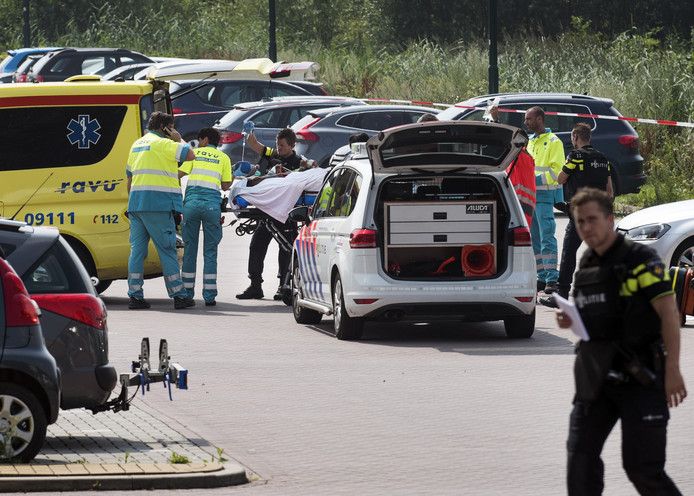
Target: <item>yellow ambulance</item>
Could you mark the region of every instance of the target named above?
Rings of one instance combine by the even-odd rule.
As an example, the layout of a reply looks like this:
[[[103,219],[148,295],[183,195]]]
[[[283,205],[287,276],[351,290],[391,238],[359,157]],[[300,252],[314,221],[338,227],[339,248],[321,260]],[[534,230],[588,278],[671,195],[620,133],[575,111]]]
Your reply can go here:
[[[144,134],[151,113],[156,110],[172,112],[166,83],[158,81],[100,82],[97,77],[77,76],[64,82],[35,84],[0,84],[0,137],[4,150],[0,157],[0,217],[24,221],[29,224],[57,227],[79,256],[90,274],[100,279],[97,288],[101,293],[114,279],[126,279],[129,250],[129,224],[125,214],[128,196],[125,177],[125,167],[130,147],[135,140]],[[162,273],[155,250],[150,246],[149,255],[145,263],[145,277],[154,277]]]

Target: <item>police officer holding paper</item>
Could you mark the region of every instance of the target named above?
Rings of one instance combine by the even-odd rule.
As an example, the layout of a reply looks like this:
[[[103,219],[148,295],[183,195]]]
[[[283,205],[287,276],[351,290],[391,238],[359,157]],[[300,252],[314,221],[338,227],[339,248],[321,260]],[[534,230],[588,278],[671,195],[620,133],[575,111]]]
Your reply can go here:
[[[615,232],[612,199],[608,192],[583,187],[572,199],[571,210],[579,236],[588,246],[576,273],[573,293],[576,306],[590,338],[579,343],[574,369],[576,392],[570,420],[567,484],[569,495],[600,495],[604,487],[604,467],[600,456],[604,443],[617,421],[621,419],[623,466],[630,480],[641,495],[677,495],[681,494],[664,470],[668,408],[677,406],[688,396],[679,366],[680,347],[679,318],[668,272],[659,258],[650,248],[630,241]],[[566,314],[557,311],[557,320],[560,327],[566,328],[573,324]]]

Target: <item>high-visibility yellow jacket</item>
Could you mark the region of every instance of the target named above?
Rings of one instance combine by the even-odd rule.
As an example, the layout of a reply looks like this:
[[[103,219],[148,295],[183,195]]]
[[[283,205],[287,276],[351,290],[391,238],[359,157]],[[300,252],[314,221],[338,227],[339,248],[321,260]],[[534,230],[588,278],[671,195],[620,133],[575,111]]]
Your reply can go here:
[[[219,200],[222,182],[232,182],[231,163],[229,157],[225,153],[218,150],[212,145],[194,149],[195,160],[184,162],[179,169],[189,175],[186,187],[186,198],[193,197],[199,197]]]
[[[562,169],[565,159],[564,149],[561,140],[554,134],[550,131],[531,137],[527,146],[527,150],[533,158],[535,162],[535,167],[536,185],[537,191],[548,190],[559,190],[563,188],[558,182],[558,176]]]
[[[182,208],[182,197],[178,175],[178,165],[187,155],[191,145],[181,143],[177,143],[154,132],[149,132],[134,142],[131,148],[126,166],[126,175],[131,178],[131,186],[128,207],[128,211],[134,212],[141,211],[173,211],[180,212]]]

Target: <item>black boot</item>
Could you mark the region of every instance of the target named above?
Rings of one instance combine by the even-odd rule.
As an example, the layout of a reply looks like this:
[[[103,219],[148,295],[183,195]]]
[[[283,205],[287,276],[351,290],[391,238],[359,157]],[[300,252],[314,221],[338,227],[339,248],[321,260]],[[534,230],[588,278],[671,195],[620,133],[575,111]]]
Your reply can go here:
[[[244,292],[236,295],[236,298],[241,300],[252,299],[262,299],[264,295],[261,286],[257,285],[251,284]]]

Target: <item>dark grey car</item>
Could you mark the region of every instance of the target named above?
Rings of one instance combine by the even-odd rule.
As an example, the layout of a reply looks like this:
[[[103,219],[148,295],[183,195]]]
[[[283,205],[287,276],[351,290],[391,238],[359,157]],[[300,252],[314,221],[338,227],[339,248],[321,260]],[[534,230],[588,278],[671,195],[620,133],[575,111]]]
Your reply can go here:
[[[236,105],[233,110],[222,117],[215,125],[222,135],[220,147],[231,159],[232,163],[238,162],[243,155],[243,159],[255,164],[261,157],[247,145],[244,150],[243,127],[245,122],[252,121],[255,126],[254,134],[259,141],[269,146],[274,146],[275,139],[279,130],[290,126],[305,116],[310,112],[322,108],[339,106],[344,107],[365,104],[360,100],[346,97],[314,96],[299,96],[295,97],[280,97],[259,101]]]
[[[524,110],[537,105],[547,112],[555,112],[571,114],[584,114],[580,116],[547,115],[545,123],[562,141],[567,154],[572,148],[570,136],[573,126],[579,122],[586,122],[592,127],[592,145],[606,156],[614,166],[613,183],[617,194],[637,192],[646,180],[643,168],[643,158],[639,153],[639,145],[638,134],[628,122],[619,120],[597,119],[591,115],[621,116],[610,99],[584,95],[551,93],[521,93],[478,96],[460,103],[460,107],[450,107],[439,114],[440,120],[482,120],[484,111],[461,107],[485,108],[498,98],[500,107],[518,110]],[[499,117],[501,123],[523,127],[524,113],[500,112]]]
[[[62,382],[61,409],[90,408],[103,404],[109,397],[117,382],[116,370],[108,361],[108,337],[106,308],[96,292],[90,278],[78,257],[56,229],[29,226],[23,223],[0,220],[0,243],[7,258],[21,278],[33,300],[37,302],[42,312],[41,323],[47,348],[54,357],[61,372]]]
[[[425,113],[438,114],[438,109],[405,105],[363,105],[365,106],[342,108],[329,108],[313,111],[292,126],[297,135],[296,153],[317,161],[321,167],[328,167],[331,156],[337,149],[347,144],[351,135],[357,133],[365,133],[370,137],[385,129],[397,126],[414,123]]]
[[[142,54],[125,49],[101,48],[65,48],[47,54],[38,61],[28,73],[28,81],[36,82],[63,81],[72,76],[83,74],[95,74],[100,75],[105,74],[120,66],[143,62],[154,62]]]
[[[0,252],[0,459],[27,462],[34,458],[44,443],[47,425],[57,421],[60,401],[60,377],[56,362],[46,348],[39,319],[40,311],[27,292],[19,277]]]

